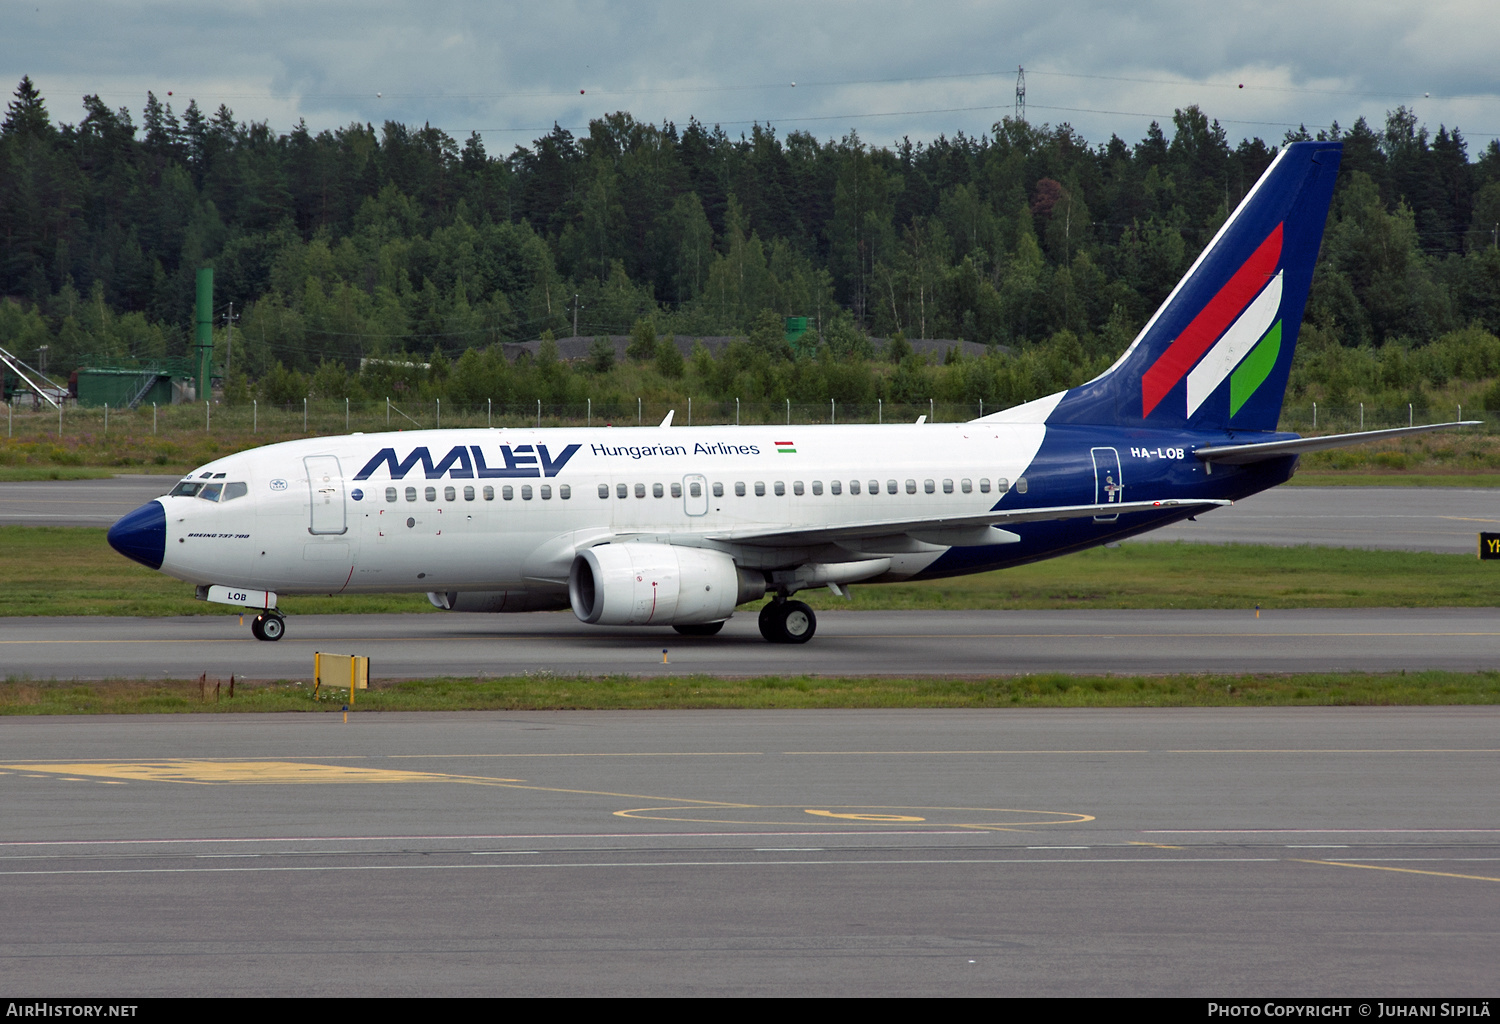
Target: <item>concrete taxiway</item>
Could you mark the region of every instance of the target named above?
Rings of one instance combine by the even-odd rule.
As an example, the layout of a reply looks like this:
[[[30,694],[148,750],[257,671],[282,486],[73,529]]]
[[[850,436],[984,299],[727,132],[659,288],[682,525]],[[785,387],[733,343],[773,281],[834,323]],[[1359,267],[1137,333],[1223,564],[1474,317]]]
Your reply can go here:
[[[1106,673],[1488,670],[1500,663],[1500,614],[1493,608],[1313,609],[1254,611],[981,611],[821,612],[817,636],[806,645],[771,645],[760,637],[752,614],[737,614],[717,637],[688,639],[668,630],[585,626],[568,612],[505,616],[455,613],[291,616],[283,641],[256,642],[236,615],[174,618],[0,618],[0,663],[6,676],[44,679],[228,677],[308,679],[315,651],[369,655],[374,677],[489,676],[535,672],[650,675],[800,673],[831,675],[996,675],[1043,672]]]
[[[1299,544],[1473,554],[1478,531],[1500,531],[1500,490],[1479,488],[1331,487],[1283,487],[1254,495],[1232,506],[1201,515],[1196,522],[1182,523],[1143,536],[1142,541],[1180,540],[1211,543]],[[178,478],[162,476],[124,476],[106,480],[0,483],[0,525],[108,526],[125,513],[168,491]]]
[[[1453,709],[568,713],[201,716],[0,720],[0,888],[5,892],[0,971],[14,990],[64,995],[906,995],[1493,996],[1500,950],[1500,708]]]

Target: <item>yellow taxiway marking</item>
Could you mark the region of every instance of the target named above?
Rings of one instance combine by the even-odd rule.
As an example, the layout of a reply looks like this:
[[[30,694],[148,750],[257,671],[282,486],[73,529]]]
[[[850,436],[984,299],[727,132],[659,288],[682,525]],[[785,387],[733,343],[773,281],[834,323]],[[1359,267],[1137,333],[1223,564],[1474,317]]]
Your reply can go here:
[[[812,815],[865,822],[900,823],[912,823],[926,821],[924,817],[904,815],[857,813],[837,813],[829,810],[805,809],[805,813]]]
[[[30,770],[65,776],[84,776],[147,782],[169,782],[199,784],[247,783],[256,784],[338,783],[482,782],[518,782],[523,780],[491,780],[444,774],[284,761],[233,761],[178,759],[164,759],[159,761],[25,765]]]
[[[922,824],[928,827],[962,828],[1002,831],[1025,831],[1027,826],[1078,824],[1095,820],[1092,815],[1070,812],[964,807],[921,807],[866,805],[854,806],[831,806],[819,809],[809,809],[801,805],[762,805],[726,803],[711,804],[704,801],[692,806],[662,806],[627,809],[613,812],[615,816],[627,818],[687,822],[702,824],[766,825],[783,826],[807,821],[795,813],[847,821],[851,824]],[[735,811],[758,812],[761,818],[712,818],[685,816],[680,812],[689,812],[696,815],[716,811]],[[1023,820],[973,821],[991,815],[1018,816]],[[892,812],[909,812],[922,811],[922,816]]]
[[[1164,849],[1179,850],[1185,847],[1171,845],[1137,841],[1127,841],[1127,845],[1133,845]]]
[[[1405,873],[1472,880],[1479,880],[1500,882],[1500,877],[1475,875],[1365,864],[1349,862],[1341,862],[1295,858],[1290,859],[1304,863],[1328,866],[1335,866]]]

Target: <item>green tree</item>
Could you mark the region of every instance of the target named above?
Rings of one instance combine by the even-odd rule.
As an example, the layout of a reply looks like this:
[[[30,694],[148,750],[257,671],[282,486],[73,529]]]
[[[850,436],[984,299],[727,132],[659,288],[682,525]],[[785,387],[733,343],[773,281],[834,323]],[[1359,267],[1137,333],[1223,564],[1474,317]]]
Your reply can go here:
[[[655,358],[657,349],[657,339],[655,325],[648,319],[643,318],[636,320],[630,331],[630,340],[626,349],[627,357],[638,362],[646,362]]]
[[[674,338],[669,336],[658,341],[656,345],[656,352],[654,361],[656,370],[662,377],[675,380],[683,376],[685,367],[684,360]]]

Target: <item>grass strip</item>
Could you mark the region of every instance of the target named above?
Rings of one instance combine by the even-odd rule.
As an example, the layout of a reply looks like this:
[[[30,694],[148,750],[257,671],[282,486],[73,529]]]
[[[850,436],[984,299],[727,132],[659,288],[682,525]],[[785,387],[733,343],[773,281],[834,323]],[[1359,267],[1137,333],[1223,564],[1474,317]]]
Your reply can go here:
[[[93,467],[30,465],[10,466],[0,465],[0,482],[16,482],[101,479],[111,478],[116,475],[116,470]]]
[[[1434,671],[1396,674],[1352,673],[1269,675],[1080,676],[1055,674],[984,678],[924,678],[777,676],[725,678],[697,675],[652,677],[527,675],[486,678],[458,677],[376,682],[356,695],[354,711],[610,710],[775,709],[1235,707],[1479,705],[1500,703],[1500,672],[1467,673]],[[237,682],[231,699],[227,679],[200,681],[123,680],[46,682],[9,679],[0,684],[0,715],[279,712],[341,711],[347,700],[347,690],[322,691],[315,700],[310,682]]]
[[[1363,472],[1312,472],[1300,471],[1283,486],[1306,487],[1402,487],[1479,489],[1500,487],[1500,474],[1486,473],[1418,473],[1396,472],[1377,473]]]
[[[853,587],[854,600],[848,603],[820,588],[797,595],[818,609],[873,610],[1163,609],[1362,607],[1467,607],[1500,605],[1500,566],[1466,555],[1328,548],[1165,542],[1096,549],[1013,569],[929,582]],[[141,616],[240,614],[238,609],[194,600],[192,587],[125,559],[109,548],[99,528],[0,526],[0,616],[104,615]],[[288,615],[332,613],[435,612],[423,594],[285,598],[281,605]]]

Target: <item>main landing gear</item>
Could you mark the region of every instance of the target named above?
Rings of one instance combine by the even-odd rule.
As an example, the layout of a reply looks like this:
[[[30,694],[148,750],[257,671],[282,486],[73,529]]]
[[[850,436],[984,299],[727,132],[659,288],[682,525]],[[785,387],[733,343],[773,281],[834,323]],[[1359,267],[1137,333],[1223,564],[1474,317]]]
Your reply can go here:
[[[256,616],[252,621],[251,630],[252,634],[257,640],[266,641],[276,641],[281,639],[285,632],[285,624],[284,617],[277,611],[267,611]]]
[[[758,623],[761,634],[768,642],[797,644],[804,643],[812,638],[816,630],[816,617],[811,607],[801,601],[793,601],[778,597],[764,606],[759,613]]]

